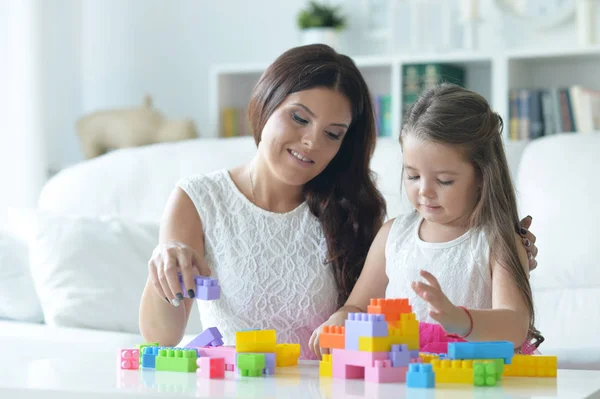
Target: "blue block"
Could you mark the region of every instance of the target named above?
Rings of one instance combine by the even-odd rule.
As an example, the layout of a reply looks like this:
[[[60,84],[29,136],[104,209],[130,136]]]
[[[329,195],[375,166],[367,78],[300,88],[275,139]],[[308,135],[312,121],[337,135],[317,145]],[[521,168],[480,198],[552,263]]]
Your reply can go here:
[[[435,374],[433,371],[431,364],[410,363],[409,369],[406,375],[406,383],[407,387],[414,388],[435,388]]]
[[[378,314],[356,313],[349,313],[346,321],[345,322],[345,349],[350,350],[358,350],[358,341],[359,337],[383,337],[388,336],[388,323],[384,320],[384,315]]]
[[[154,347],[145,347],[142,356],[142,360],[141,367],[144,368],[155,368],[156,360],[156,358],[160,349],[163,349],[163,347],[158,347],[152,346]]]
[[[392,345],[392,351],[388,353],[388,357],[392,362],[392,367],[407,367],[410,362],[410,354],[407,348],[407,345]]]
[[[514,344],[509,341],[494,341],[492,342],[453,342],[448,344],[448,357],[453,360],[472,359],[503,359],[505,364],[511,364],[512,358],[514,354]]]

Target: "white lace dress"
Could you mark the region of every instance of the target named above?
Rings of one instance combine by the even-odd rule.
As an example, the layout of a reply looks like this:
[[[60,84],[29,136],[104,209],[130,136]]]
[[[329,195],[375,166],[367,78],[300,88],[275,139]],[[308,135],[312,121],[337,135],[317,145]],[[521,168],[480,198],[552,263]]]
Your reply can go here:
[[[385,249],[386,271],[389,281],[386,291],[386,298],[408,298],[419,322],[436,323],[428,314],[428,304],[417,296],[410,286],[411,282],[423,280],[418,273],[422,269],[431,272],[438,280],[442,289],[453,304],[476,309],[492,309],[492,299],[491,269],[489,263],[489,244],[483,231],[469,231],[452,241],[440,243],[429,243],[421,240],[418,232],[423,219],[418,212],[396,217],[390,230]]]
[[[241,193],[225,169],[207,175],[187,177],[177,183],[194,202],[203,226],[206,259],[221,287],[221,298],[216,301],[197,301],[203,328],[216,327],[223,333],[225,345],[235,345],[235,332],[246,329],[276,329],[278,343],[301,343],[303,358],[315,358],[307,344],[313,331],[337,309],[337,296],[335,279],[330,265],[325,263],[327,246],[325,238],[319,221],[310,211],[306,202],[287,213],[272,213],[256,206]]]

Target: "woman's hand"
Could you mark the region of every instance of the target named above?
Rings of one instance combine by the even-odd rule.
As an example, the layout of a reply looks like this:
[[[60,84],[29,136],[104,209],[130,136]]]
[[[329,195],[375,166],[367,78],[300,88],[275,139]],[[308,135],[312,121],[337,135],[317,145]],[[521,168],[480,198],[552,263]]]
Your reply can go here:
[[[316,329],[315,329],[310,338],[309,343],[310,348],[320,361],[323,354],[328,354],[330,349],[324,348],[320,348],[320,336],[322,332],[324,326],[344,326],[347,315],[349,313],[342,308],[332,315],[331,315],[329,319]]]
[[[527,252],[528,257],[529,261],[529,270],[531,271],[535,269],[538,264],[535,259],[538,253],[538,249],[535,245],[536,240],[536,236],[528,230],[532,223],[532,216],[528,216],[521,220],[521,225],[518,232],[522,239],[523,244]]]
[[[195,286],[194,275],[198,275],[209,276],[211,272],[203,256],[201,256],[193,249],[184,243],[177,241],[169,241],[156,247],[148,263],[149,275],[155,290],[161,297],[175,306],[179,306],[184,297],[182,291],[182,286],[179,279],[178,273],[181,273],[186,291],[190,298],[195,298]]]
[[[411,286],[415,293],[429,304],[429,313],[430,317],[439,323],[447,333],[456,334],[463,336],[469,332],[470,326],[470,318],[464,310],[454,305],[442,291],[436,278],[429,272],[421,270],[420,274],[429,284],[422,282],[412,282]]]

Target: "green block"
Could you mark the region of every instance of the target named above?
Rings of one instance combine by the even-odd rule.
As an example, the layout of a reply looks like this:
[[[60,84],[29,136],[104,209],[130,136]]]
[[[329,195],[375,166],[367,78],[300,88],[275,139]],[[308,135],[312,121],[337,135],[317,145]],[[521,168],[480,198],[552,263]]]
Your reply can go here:
[[[160,349],[157,357],[156,358],[156,371],[163,371],[190,372],[195,372],[198,367],[196,362],[197,358],[197,349],[180,349],[176,348],[174,349]]]
[[[497,383],[497,375],[498,371],[495,362],[481,362],[475,363],[474,361],[473,365],[474,385],[477,386],[495,386]]]
[[[145,347],[150,347],[154,346],[158,347],[160,343],[156,342],[153,342],[149,343],[137,344],[135,348],[139,350],[139,363],[141,367],[143,351]]]
[[[244,376],[257,377],[262,375],[262,372],[265,367],[265,358],[264,354],[242,353],[237,353],[237,367],[241,375]]]

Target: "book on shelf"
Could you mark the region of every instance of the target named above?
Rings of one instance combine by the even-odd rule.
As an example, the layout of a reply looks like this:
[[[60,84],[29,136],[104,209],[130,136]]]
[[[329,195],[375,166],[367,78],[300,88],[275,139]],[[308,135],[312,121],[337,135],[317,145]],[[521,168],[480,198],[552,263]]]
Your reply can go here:
[[[421,93],[426,90],[442,83],[452,83],[465,87],[465,69],[459,66],[448,64],[430,63],[428,64],[411,64],[403,65],[402,72],[402,115],[406,115],[410,107],[418,98]]]
[[[249,121],[246,115],[246,110],[241,108],[229,107],[224,107],[221,111],[221,137],[235,137],[252,135]]]
[[[577,85],[568,87],[556,87],[545,89],[517,88],[509,90],[509,131],[508,136],[510,140],[531,140],[539,137],[561,133],[577,132],[588,133],[600,129],[600,91],[589,89]]]
[[[393,132],[392,129],[392,116],[391,99],[391,95],[377,95],[374,100],[375,113],[377,133],[377,136],[386,137],[391,137]]]

